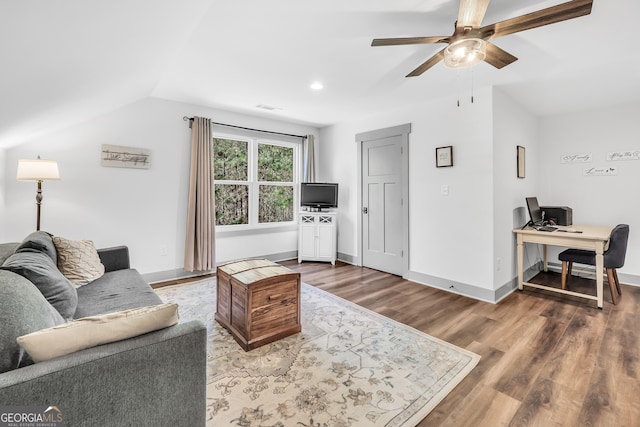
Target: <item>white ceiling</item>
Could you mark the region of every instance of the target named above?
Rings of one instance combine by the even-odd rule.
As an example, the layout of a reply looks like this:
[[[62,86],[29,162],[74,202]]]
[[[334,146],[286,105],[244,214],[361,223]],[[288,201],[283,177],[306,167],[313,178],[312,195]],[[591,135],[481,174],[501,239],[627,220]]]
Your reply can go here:
[[[403,77],[444,45],[370,47],[372,38],[407,36],[451,35],[458,10],[459,0],[61,0],[1,0],[0,5],[0,147],[10,147],[32,137],[91,118],[137,100],[151,96],[322,127],[437,97],[467,96],[473,80],[473,87],[498,86],[537,115],[554,114],[640,100],[640,56],[632,50],[636,43],[635,24],[640,14],[640,0],[595,0],[591,15],[495,39],[494,43],[520,59],[500,71],[482,62],[470,72],[448,69],[441,63],[417,78]],[[492,0],[484,20],[484,25],[562,3],[563,0]],[[323,81],[325,89],[316,93],[308,87],[315,80]],[[273,111],[257,109],[259,103],[279,108]]]

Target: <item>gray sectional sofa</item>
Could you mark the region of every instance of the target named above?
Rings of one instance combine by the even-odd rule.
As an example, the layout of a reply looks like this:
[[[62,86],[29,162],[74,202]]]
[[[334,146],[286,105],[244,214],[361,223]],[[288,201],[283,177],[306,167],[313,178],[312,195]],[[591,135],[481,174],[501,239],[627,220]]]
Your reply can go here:
[[[200,322],[179,323],[173,326],[128,339],[86,349],[60,357],[34,364],[15,341],[17,337],[64,322],[59,309],[60,292],[56,291],[47,299],[40,278],[49,274],[55,276],[47,257],[53,259],[51,237],[43,231],[30,234],[22,243],[0,243],[0,374],[0,406],[57,406],[62,414],[65,426],[205,426],[206,411],[206,327]],[[97,250],[106,273],[97,280],[78,288],[73,319],[163,303],[135,269],[130,268],[127,246]],[[35,278],[17,268],[15,259],[26,257],[31,264],[29,268],[37,273]],[[15,253],[28,253],[19,257]],[[64,298],[74,298],[65,293]]]

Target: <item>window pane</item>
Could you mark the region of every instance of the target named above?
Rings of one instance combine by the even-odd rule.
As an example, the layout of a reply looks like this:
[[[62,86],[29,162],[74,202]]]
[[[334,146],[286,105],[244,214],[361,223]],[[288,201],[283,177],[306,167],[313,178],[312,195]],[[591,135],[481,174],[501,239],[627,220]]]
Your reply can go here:
[[[249,220],[248,211],[249,199],[248,185],[243,185],[215,184],[215,199],[216,225],[248,224]]]
[[[258,181],[285,182],[293,182],[293,147],[285,147],[267,144],[258,144]]]
[[[293,221],[293,186],[283,186],[259,185],[259,223],[280,222]]]
[[[248,181],[248,149],[246,141],[231,140],[229,139],[213,138],[214,150],[213,159],[214,167],[214,180],[223,180]]]

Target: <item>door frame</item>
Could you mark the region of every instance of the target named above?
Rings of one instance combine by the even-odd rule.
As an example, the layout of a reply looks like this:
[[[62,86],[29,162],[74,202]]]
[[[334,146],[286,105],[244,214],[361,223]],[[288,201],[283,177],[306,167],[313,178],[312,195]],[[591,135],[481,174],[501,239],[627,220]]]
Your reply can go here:
[[[355,141],[357,144],[357,174],[358,180],[357,191],[358,209],[356,230],[357,228],[357,244],[358,254],[356,260],[356,265],[363,266],[363,227],[362,210],[363,206],[362,201],[362,176],[363,144],[368,141],[397,136],[401,136],[401,146],[402,150],[401,159],[402,200],[402,262],[403,278],[409,270],[409,158],[409,134],[411,131],[411,123],[364,132],[356,134]]]

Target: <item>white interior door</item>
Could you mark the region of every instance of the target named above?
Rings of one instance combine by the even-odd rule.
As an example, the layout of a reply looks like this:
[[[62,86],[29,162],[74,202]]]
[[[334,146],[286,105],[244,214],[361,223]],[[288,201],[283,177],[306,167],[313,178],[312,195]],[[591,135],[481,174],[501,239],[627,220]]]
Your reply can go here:
[[[362,186],[362,265],[368,267],[398,275],[402,275],[404,271],[403,248],[404,225],[403,216],[403,184],[402,135],[397,135],[362,142],[362,174],[361,178]]]

